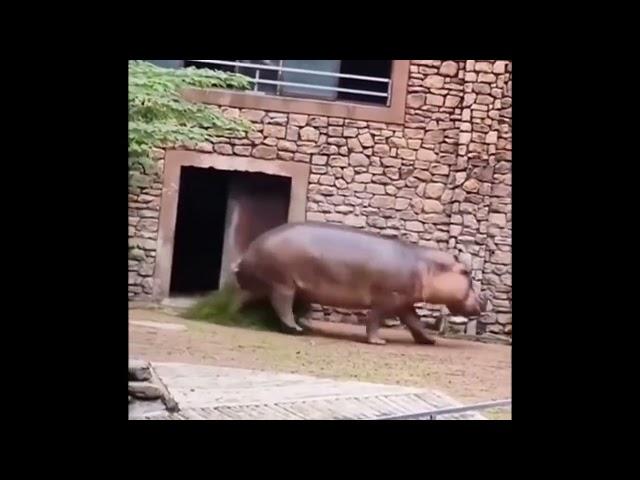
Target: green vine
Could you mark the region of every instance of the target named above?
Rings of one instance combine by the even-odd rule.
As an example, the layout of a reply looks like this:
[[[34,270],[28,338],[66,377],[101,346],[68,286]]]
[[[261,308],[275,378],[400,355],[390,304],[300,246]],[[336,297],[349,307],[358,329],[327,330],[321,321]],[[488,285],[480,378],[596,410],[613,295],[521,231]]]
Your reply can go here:
[[[171,145],[175,146],[210,141],[219,136],[241,136],[251,130],[251,123],[244,119],[226,117],[215,107],[187,102],[181,95],[181,90],[188,87],[199,88],[217,88],[243,90],[251,89],[251,80],[245,76],[191,67],[183,69],[172,69],[162,68],[144,61],[130,61],[129,66],[129,133],[128,140],[130,185],[134,186],[143,184],[143,174],[148,174],[154,171],[155,164],[152,159],[152,149]]]

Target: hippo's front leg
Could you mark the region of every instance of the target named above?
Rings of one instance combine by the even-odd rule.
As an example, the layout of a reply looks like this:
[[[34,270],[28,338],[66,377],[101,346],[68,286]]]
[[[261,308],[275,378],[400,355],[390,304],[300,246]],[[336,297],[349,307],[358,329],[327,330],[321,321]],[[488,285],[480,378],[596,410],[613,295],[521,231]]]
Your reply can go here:
[[[431,345],[435,344],[435,340],[426,335],[425,331],[421,325],[419,318],[413,306],[411,306],[404,311],[400,316],[400,320],[407,326],[415,342],[419,344],[424,344]]]
[[[380,325],[383,318],[383,313],[380,311],[375,309],[371,309],[366,319],[366,324],[367,342],[371,344],[378,345],[382,345],[386,344],[386,341],[380,337],[379,332]]]
[[[274,288],[270,296],[272,304],[281,321],[283,326],[288,333],[300,333],[304,330],[296,324],[293,311],[293,307],[295,292],[283,289]]]

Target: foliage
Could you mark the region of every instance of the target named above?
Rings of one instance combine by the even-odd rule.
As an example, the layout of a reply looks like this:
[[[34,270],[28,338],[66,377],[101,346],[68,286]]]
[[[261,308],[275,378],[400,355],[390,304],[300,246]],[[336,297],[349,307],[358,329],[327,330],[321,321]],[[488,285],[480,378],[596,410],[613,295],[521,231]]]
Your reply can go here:
[[[192,142],[212,141],[216,136],[242,136],[251,129],[251,123],[242,118],[227,118],[215,107],[187,102],[181,95],[181,90],[188,87],[197,88],[218,88],[240,90],[245,90],[251,87],[250,79],[245,76],[191,67],[183,69],[174,69],[162,68],[143,61],[130,61],[129,66],[129,158],[130,181],[135,185],[140,173],[152,173],[154,165],[151,155],[152,149],[169,145],[182,145]]]
[[[230,284],[201,299],[183,314],[184,318],[202,320],[221,325],[236,326],[259,330],[279,331],[282,327],[279,318],[268,300],[258,301],[242,306],[239,302],[239,290]],[[308,306],[296,301],[294,305],[294,314],[297,318],[306,314],[309,310]]]

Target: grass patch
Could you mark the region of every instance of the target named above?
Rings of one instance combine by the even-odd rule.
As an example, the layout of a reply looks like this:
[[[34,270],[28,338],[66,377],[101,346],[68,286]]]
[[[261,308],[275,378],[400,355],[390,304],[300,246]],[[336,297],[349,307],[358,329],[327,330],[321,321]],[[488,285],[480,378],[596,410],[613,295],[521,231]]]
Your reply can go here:
[[[490,409],[486,410],[484,414],[487,419],[494,420],[511,420],[512,418],[510,409],[503,408],[501,409]]]
[[[257,330],[281,331],[281,323],[275,311],[268,300],[254,301],[241,306],[240,299],[240,292],[235,286],[225,286],[219,290],[201,299],[184,313],[182,317],[193,320],[201,320],[220,325],[242,327]],[[294,315],[298,318],[308,313],[309,307],[297,301],[294,305]]]

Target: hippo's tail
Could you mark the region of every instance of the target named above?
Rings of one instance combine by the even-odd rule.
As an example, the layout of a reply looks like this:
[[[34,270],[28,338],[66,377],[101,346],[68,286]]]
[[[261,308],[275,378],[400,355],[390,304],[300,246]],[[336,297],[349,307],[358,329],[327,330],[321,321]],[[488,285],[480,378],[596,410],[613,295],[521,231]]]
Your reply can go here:
[[[231,265],[231,271],[233,276],[235,280],[236,285],[242,289],[246,289],[244,285],[247,283],[245,278],[246,276],[245,274],[246,268],[243,268],[243,257],[242,256]]]
[[[255,268],[251,267],[251,261],[247,261],[247,256],[242,256],[241,258],[232,264],[231,269],[235,278],[236,284],[243,290],[257,293],[264,291],[266,286],[264,282],[259,279],[255,272]]]
[[[238,271],[239,272],[241,261],[242,263],[242,257],[237,260],[231,265],[231,270],[234,275],[237,275]]]

